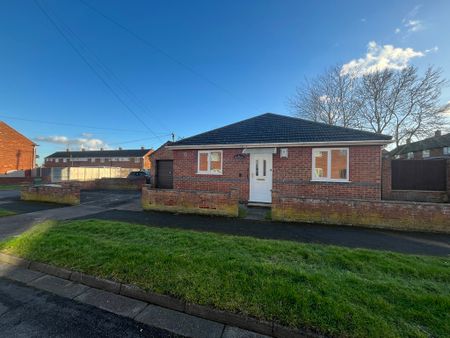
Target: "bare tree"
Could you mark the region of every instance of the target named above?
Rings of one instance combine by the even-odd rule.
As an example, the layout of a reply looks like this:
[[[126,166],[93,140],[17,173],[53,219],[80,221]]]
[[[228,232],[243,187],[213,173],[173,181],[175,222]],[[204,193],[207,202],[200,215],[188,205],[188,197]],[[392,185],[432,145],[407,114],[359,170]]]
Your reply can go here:
[[[439,102],[442,89],[446,84],[446,80],[441,77],[441,70],[428,67],[424,74],[420,76],[417,67],[409,66],[401,70],[387,70],[367,74],[362,76],[358,88],[361,105],[360,117],[362,118],[362,125],[377,133],[387,133],[392,135],[397,145],[405,142],[409,139],[418,139],[428,135],[444,124],[444,120]]]
[[[440,98],[442,89],[447,83],[440,70],[429,66],[422,76],[416,67],[409,66],[401,70],[388,69],[364,74],[343,75],[340,66],[335,66],[313,80],[307,80],[304,86],[298,88],[295,96],[291,99],[290,104],[295,114],[299,116],[333,125],[338,125],[357,128],[392,135],[397,145],[405,142],[409,139],[416,139],[430,135],[435,129],[444,127],[445,120],[443,112],[447,108],[440,106]]]
[[[289,101],[290,106],[298,116],[318,122],[347,127],[359,127],[358,117],[359,107],[359,102],[356,98],[356,84],[355,79],[348,75],[342,76],[340,73],[341,67],[337,65],[329,69],[323,74],[316,78],[311,80],[306,79],[303,86],[297,88],[296,94]]]
[[[362,126],[376,133],[385,133],[391,124],[393,118],[392,113],[389,108],[391,106],[394,77],[393,71],[386,70],[381,72],[372,73],[364,75],[358,80],[357,99],[360,102],[358,115]]]

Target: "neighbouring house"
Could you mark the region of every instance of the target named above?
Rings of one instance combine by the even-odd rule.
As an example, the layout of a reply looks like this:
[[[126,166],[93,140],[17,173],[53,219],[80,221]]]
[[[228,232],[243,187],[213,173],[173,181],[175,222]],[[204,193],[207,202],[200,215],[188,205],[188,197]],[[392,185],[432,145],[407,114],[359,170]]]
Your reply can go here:
[[[166,144],[152,155],[154,165],[154,187],[185,191],[228,192],[237,190],[239,202],[272,203],[272,191],[276,191],[285,196],[312,198],[327,198],[381,200],[381,154],[383,146],[391,142],[391,137],[364,131],[328,125],[297,118],[268,113],[258,116],[171,143]]]
[[[427,159],[446,158],[450,158],[450,133],[442,135],[440,130],[437,130],[434,136],[429,138],[424,139],[416,142],[410,142],[406,144],[400,146],[390,152],[390,156],[396,159],[405,159],[418,160]]]
[[[35,168],[36,164],[36,144],[32,141],[8,125],[4,122],[0,121],[0,175],[8,174],[12,174],[15,172],[22,172]]]
[[[130,149],[108,150],[89,150],[73,151],[67,150],[53,153],[45,158],[44,166],[47,168],[83,167],[110,167],[134,169],[151,169],[150,154],[154,151],[151,149],[140,148],[142,149]]]

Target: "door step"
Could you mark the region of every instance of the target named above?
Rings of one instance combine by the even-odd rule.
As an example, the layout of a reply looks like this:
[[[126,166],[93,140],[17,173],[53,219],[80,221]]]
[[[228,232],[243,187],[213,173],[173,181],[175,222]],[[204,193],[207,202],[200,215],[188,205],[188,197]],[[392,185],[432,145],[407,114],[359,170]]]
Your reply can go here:
[[[245,214],[244,218],[246,219],[255,220],[260,220],[264,221],[270,220],[271,214],[271,205],[267,203],[249,203],[246,205],[241,205],[241,209],[242,207],[245,211]]]

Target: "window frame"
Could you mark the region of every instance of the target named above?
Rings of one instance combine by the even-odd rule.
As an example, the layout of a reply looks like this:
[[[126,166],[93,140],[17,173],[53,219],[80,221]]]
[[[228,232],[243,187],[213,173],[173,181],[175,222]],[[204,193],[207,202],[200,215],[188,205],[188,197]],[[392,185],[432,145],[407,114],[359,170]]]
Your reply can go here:
[[[443,147],[443,155],[450,155],[450,146],[445,146],[447,147]]]
[[[197,170],[196,174],[205,175],[223,175],[223,150],[198,150],[197,153]],[[211,159],[210,157],[211,153],[215,153],[216,152],[220,153],[220,164],[221,162],[220,172],[211,171]],[[206,171],[200,171],[200,155],[202,154],[208,154],[208,170]]]
[[[350,166],[349,162],[350,156],[349,147],[331,147],[329,148],[312,148],[312,166],[311,181],[316,182],[341,182],[343,183],[350,182]],[[337,179],[331,178],[331,171],[332,151],[336,150],[340,151],[345,150],[347,154],[346,169],[346,179]],[[327,158],[327,173],[326,177],[316,177],[316,172],[315,153],[322,152],[326,152],[328,153]]]
[[[407,159],[414,159],[414,152],[408,152],[407,155]]]
[[[431,155],[431,151],[428,149],[424,149],[426,150],[422,150],[422,158],[429,158]],[[425,156],[425,154],[426,153],[429,155]]]

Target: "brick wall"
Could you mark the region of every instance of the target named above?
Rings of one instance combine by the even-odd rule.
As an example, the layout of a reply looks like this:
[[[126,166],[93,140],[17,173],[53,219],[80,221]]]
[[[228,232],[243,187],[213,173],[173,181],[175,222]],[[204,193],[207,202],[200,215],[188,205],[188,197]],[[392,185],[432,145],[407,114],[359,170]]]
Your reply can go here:
[[[436,232],[450,233],[450,204],[425,203],[390,201],[328,199],[321,199],[286,197],[273,190],[272,215],[273,220],[329,224],[362,226],[402,230]]]
[[[78,182],[71,181],[71,184],[75,184],[79,185],[81,189],[86,190],[135,190],[140,191],[146,183],[145,177],[140,178],[132,180],[128,180],[127,178],[106,178],[98,179],[91,181],[76,181]]]
[[[142,189],[142,206],[144,210],[167,211],[173,212],[188,213],[205,214],[238,217],[238,191],[233,189],[228,192],[216,192],[191,190],[155,189],[147,186]]]
[[[301,197],[328,198],[349,198],[372,199],[381,199],[381,146],[353,146],[349,148],[349,178],[350,182],[312,182],[312,147],[296,147],[288,148],[288,158],[280,158],[278,149],[277,154],[274,155],[273,168],[273,189],[279,191],[286,196]]]
[[[432,148],[434,149],[429,149],[430,151],[430,157],[439,157],[443,156],[443,148]],[[417,151],[413,152],[413,158],[411,159],[418,160],[424,159],[422,151]],[[407,156],[406,152],[405,154],[401,154],[399,157],[399,159],[408,159]]]
[[[4,123],[0,121],[0,174],[6,174],[6,172],[13,170],[27,170],[35,167],[35,147],[34,143]]]
[[[323,198],[327,197],[342,198],[381,199],[381,146],[351,146],[349,150],[349,167],[350,182],[312,182],[312,147],[288,147],[288,158],[280,158],[279,148],[273,158],[273,188],[289,196]],[[247,201],[249,194],[249,155],[242,155],[242,149],[223,149],[223,175],[197,175],[197,150],[174,150],[174,189],[211,191],[228,192],[231,188],[239,189],[239,201]]]
[[[33,182],[34,180],[34,178],[30,177],[0,177],[0,186],[3,185],[16,185],[29,184]]]
[[[80,186],[74,184],[72,185],[50,185],[32,186],[24,187],[21,191],[21,200],[32,201],[50,202],[55,203],[63,204],[76,205],[80,203]]]
[[[197,150],[177,150],[173,151],[174,161],[173,165],[174,189],[189,190],[211,191],[218,192],[228,192],[232,189],[237,189],[239,193],[239,201],[247,201],[249,194],[249,155],[242,155],[242,149],[223,149],[223,175],[213,175],[197,174]]]

